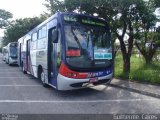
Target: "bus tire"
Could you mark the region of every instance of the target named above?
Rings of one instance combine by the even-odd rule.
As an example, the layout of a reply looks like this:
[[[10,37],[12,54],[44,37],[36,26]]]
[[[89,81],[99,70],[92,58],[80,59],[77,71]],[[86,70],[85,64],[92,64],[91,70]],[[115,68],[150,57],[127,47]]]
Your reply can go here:
[[[28,74],[27,73],[25,70],[23,63],[22,64],[22,71],[24,74]]]
[[[38,71],[38,79],[41,80],[43,87],[48,87],[48,84],[45,83],[45,79],[44,72],[42,68],[39,68]]]

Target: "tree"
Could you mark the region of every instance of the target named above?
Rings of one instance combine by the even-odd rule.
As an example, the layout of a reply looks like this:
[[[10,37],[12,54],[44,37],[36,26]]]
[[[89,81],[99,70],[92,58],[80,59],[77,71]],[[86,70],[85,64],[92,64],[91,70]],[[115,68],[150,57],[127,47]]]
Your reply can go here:
[[[0,9],[0,27],[1,29],[5,29],[6,27],[6,26],[10,25],[10,23],[9,19],[13,17],[12,13],[9,12],[2,9]]]
[[[156,52],[157,49],[160,44],[160,36],[158,32],[158,28],[156,31],[155,26],[155,25],[157,21],[156,17],[153,12],[154,11],[149,2],[147,5],[142,8],[140,13],[138,14],[137,15],[139,19],[135,22],[135,37],[134,35],[135,40],[135,44],[138,49],[144,58],[145,58],[146,64],[150,64],[152,61],[153,57]]]
[[[141,10],[141,6],[144,6],[145,4],[146,3],[142,0],[78,0],[80,1],[74,0],[64,0],[64,1],[57,5],[58,6],[59,5],[63,7],[62,11],[67,11],[72,12],[76,11],[77,12],[86,14],[91,15],[97,13],[98,16],[105,19],[107,21],[108,21],[110,27],[112,31],[117,37],[119,39],[121,51],[123,56],[123,72],[126,73],[130,72],[130,59],[132,51],[134,38],[133,35],[134,30],[134,26],[133,26],[137,16],[137,12],[140,12]],[[47,0],[49,9],[55,11],[56,11],[60,10],[52,6],[56,6],[56,4],[52,5],[49,4],[51,4],[58,0]],[[125,45],[124,38],[125,34],[128,34],[129,37],[127,41],[128,41],[128,46]]]
[[[146,64],[150,64],[151,63],[155,53],[157,52],[155,51],[159,48],[157,47],[160,47],[160,33],[153,31],[155,32],[153,32],[145,31],[147,32],[143,32],[139,33],[139,38],[141,39],[137,39],[135,42],[135,44],[138,49],[144,58],[146,62]]]
[[[50,14],[52,14],[58,11],[64,11],[65,7],[64,6],[64,2],[59,0],[44,0],[47,2],[44,4],[48,10],[49,12],[50,10]]]
[[[133,26],[137,16],[136,16],[139,12],[141,8],[142,5],[143,7],[144,2],[140,0],[134,0],[130,1],[122,0],[117,1],[115,0],[111,0],[111,8],[108,12],[113,13],[113,14],[110,18],[111,24],[110,22],[110,26],[112,30],[119,40],[120,44],[120,46],[123,58],[123,72],[125,73],[129,73],[130,71],[130,58],[132,53],[134,37],[133,35],[134,31],[134,26]],[[124,38],[126,34],[129,36],[127,42],[127,47],[125,44]],[[107,12],[105,13],[107,14]],[[112,2],[113,1],[115,2]]]
[[[160,1],[158,0],[150,0],[150,2],[154,9],[155,8],[160,7]]]
[[[43,15],[41,18],[36,17],[32,18],[28,18],[20,19],[15,20],[10,27],[9,27],[4,31],[4,35],[2,43],[3,43],[3,46],[7,45],[9,42],[13,42],[17,41],[20,37],[24,36],[24,35],[35,27],[42,22],[45,18]]]

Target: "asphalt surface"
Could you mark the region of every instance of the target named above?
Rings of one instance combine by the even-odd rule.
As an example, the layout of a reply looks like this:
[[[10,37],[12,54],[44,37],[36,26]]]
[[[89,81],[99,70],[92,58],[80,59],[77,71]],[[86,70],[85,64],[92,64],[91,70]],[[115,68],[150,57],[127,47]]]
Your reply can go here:
[[[8,65],[0,59],[0,113],[24,114],[142,114],[156,114],[160,113],[160,99],[153,96],[150,96],[136,92],[131,90],[123,89],[123,87],[115,87],[114,85],[108,86],[102,85],[90,88],[83,89],[79,90],[65,91],[58,91],[53,88],[49,87],[50,88],[44,88],[39,80],[34,78],[30,75],[24,74],[21,71],[18,66],[10,66]]]

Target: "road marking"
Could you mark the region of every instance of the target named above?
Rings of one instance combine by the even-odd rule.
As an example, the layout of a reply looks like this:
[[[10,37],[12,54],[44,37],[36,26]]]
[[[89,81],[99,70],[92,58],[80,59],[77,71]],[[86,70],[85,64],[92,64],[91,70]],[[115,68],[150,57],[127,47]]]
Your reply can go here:
[[[0,85],[0,87],[32,87],[43,86],[41,85],[16,85],[12,84],[14,85]]]
[[[55,101],[41,100],[0,100],[0,103],[96,103],[94,102],[98,103],[97,102],[101,103],[110,102],[136,102],[140,101],[138,102],[145,101],[158,101],[155,99],[118,99],[120,100],[116,99],[118,100],[89,100],[91,101],[88,100],[84,101],[86,100],[82,101]]]
[[[12,67],[12,68],[3,68],[1,67],[2,69],[0,69],[0,70],[17,70]],[[18,69],[17,69],[18,70]]]
[[[11,72],[13,71],[9,72],[7,70],[7,73],[20,73],[18,71],[16,72]],[[6,73],[6,71],[2,72],[0,72],[1,73]]]
[[[8,70],[0,70],[0,73],[19,73],[19,71],[15,72],[15,70],[10,70],[12,69]]]
[[[29,78],[27,77],[0,77],[1,78]]]

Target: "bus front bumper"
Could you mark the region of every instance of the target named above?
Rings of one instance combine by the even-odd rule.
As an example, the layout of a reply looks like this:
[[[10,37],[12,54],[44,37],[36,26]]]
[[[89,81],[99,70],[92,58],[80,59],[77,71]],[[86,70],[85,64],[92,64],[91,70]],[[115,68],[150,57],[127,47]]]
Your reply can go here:
[[[16,59],[9,58],[9,64],[18,64],[18,60]]]
[[[113,73],[110,74],[106,76],[100,77],[98,77],[98,82],[94,83],[90,83],[89,80],[89,78],[85,79],[76,79],[70,78],[63,76],[60,74],[58,74],[57,83],[57,89],[60,90],[70,90],[84,88],[89,86],[92,85],[106,84],[106,83],[110,82],[110,81],[113,77]]]

